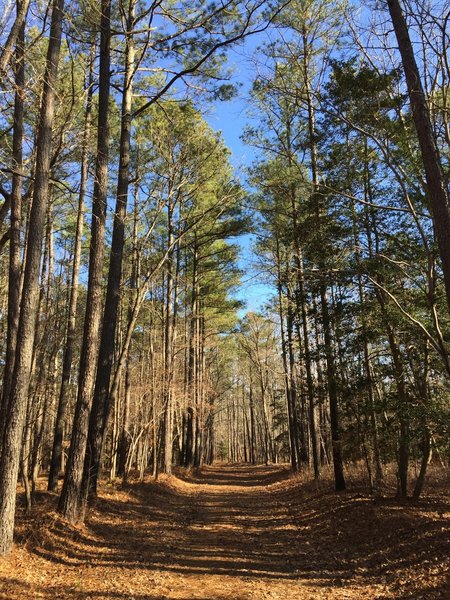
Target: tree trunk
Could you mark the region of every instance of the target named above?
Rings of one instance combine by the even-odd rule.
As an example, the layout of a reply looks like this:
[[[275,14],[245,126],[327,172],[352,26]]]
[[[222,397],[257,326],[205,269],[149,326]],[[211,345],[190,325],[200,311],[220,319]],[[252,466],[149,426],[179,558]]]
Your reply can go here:
[[[335,362],[332,344],[331,326],[327,294],[327,288],[322,257],[319,257],[319,282],[322,320],[329,396],[333,462],[336,490],[345,490],[345,480],[343,470],[339,421],[339,413]],[[309,74],[309,52],[306,39],[306,31],[304,31],[303,39],[304,43],[304,81],[308,113],[308,127],[312,185],[312,195],[315,199],[316,207],[317,226],[320,232],[322,215],[319,199],[319,175],[317,151],[315,117],[315,109],[310,87]]]
[[[72,365],[76,332],[76,323],[81,257],[84,217],[85,198],[88,176],[89,153],[88,148],[90,133],[90,124],[92,109],[93,81],[93,74],[95,55],[95,43],[92,43],[87,88],[87,95],[84,124],[81,161],[81,174],[74,248],[74,253],[68,313],[67,332],[63,360],[62,377],[56,418],[48,484],[48,490],[56,492],[58,485],[58,474],[62,464],[64,426],[69,398],[69,387]]]
[[[29,7],[29,0],[21,0],[16,3],[16,16],[13,24],[11,28],[7,39],[0,56],[0,77],[3,77],[11,58],[16,40],[23,34],[21,34]]]
[[[424,366],[422,376],[418,378],[418,392],[423,404],[421,415],[422,440],[421,443],[422,456],[420,468],[413,492],[413,497],[415,500],[419,499],[424,487],[427,469],[429,463],[432,455],[431,436],[431,432],[428,423],[428,411],[430,398],[430,394],[428,385],[429,363],[428,341],[425,341],[424,357],[423,362]]]
[[[12,190],[10,196],[10,224],[9,257],[7,339],[5,364],[3,374],[3,383],[0,410],[0,439],[3,439],[4,430],[15,360],[15,350],[20,308],[21,263],[20,256],[20,236],[22,205],[22,185],[24,121],[24,101],[25,74],[24,51],[25,24],[23,21],[18,37],[15,56],[15,81],[16,89],[14,103],[14,128],[12,145],[13,149],[13,165]],[[21,3],[17,2],[17,14],[19,14]]]
[[[36,152],[36,168],[33,192],[33,203],[31,208],[27,242],[27,250],[16,347],[16,357],[8,405],[7,418],[8,426],[5,430],[3,440],[3,450],[0,463],[0,555],[10,552],[12,546],[16,500],[16,486],[18,475],[21,442],[29,388],[36,322],[36,310],[39,291],[39,272],[48,200],[52,134],[54,116],[55,94],[61,43],[63,12],[64,4],[63,0],[54,0],[52,7],[52,17],[39,121]]]
[[[69,521],[76,522],[83,519],[82,481],[89,423],[89,416],[95,379],[99,344],[99,333],[102,303],[102,282],[107,194],[108,190],[109,110],[110,82],[110,0],[102,0],[99,87],[99,101],[96,168],[93,199],[89,267],[89,275],[82,348],[81,352],[77,402],[76,406],[66,473],[59,502],[58,509]]]
[[[289,366],[288,357],[288,342],[286,338],[285,319],[283,305],[283,283],[281,269],[280,245],[277,235],[275,239],[276,247],[277,290],[278,294],[278,310],[280,321],[282,358],[283,364],[285,390],[287,403],[289,432],[290,456],[292,469],[297,472],[299,465],[297,450],[297,434],[295,408],[295,400],[291,388],[292,379]],[[253,416],[252,431],[252,441],[254,441],[254,418]],[[252,451],[254,457],[254,448]]]
[[[321,307],[325,352],[328,391],[330,406],[330,415],[332,446],[333,464],[336,490],[341,491],[346,489],[345,480],[343,470],[340,428],[339,420],[338,401],[335,361],[332,342],[331,329],[327,293],[325,285],[322,282],[320,291],[321,295]]]
[[[303,258],[299,245],[297,248],[297,280],[299,287],[299,294],[300,310],[302,326],[304,355],[307,387],[309,423],[309,430],[311,442],[314,473],[315,478],[320,477],[320,463],[318,447],[317,433],[316,406],[314,392],[314,385],[312,371],[311,344],[310,339],[307,306],[307,300],[305,290]]]
[[[192,272],[191,312],[189,331],[188,352],[187,379],[188,405],[186,417],[186,440],[185,457],[184,466],[191,467],[194,462],[194,419],[197,408],[197,388],[195,378],[197,358],[196,343],[196,339],[198,335],[198,252],[198,248],[194,237],[193,249]]]
[[[171,474],[172,470],[173,448],[173,417],[172,394],[173,356],[174,323],[173,318],[173,313],[174,305],[173,300],[175,288],[174,283],[174,252],[173,248],[174,236],[174,223],[173,219],[174,205],[174,197],[173,190],[169,188],[167,214],[168,240],[168,248],[170,249],[167,256],[167,277],[165,307],[164,342],[164,378],[162,432],[161,457],[160,467],[162,471],[167,474]]]
[[[431,457],[431,436],[430,432],[428,428],[426,428],[423,435],[422,442],[422,457],[421,464],[419,472],[415,485],[413,493],[413,497],[415,500],[419,499],[424,487],[427,468]]]
[[[132,95],[132,81],[134,73],[134,52],[133,35],[129,33],[126,40],[124,86],[123,90],[120,147],[119,169],[116,207],[115,209],[107,288],[103,318],[95,388],[89,426],[88,440],[84,470],[84,498],[89,494],[96,495],[103,440],[112,404],[110,394],[110,383],[113,364],[118,311],[121,292],[122,269],[125,235],[125,222],[129,187]],[[127,32],[132,32],[134,25],[134,0],[130,0],[127,22]]]
[[[129,346],[126,351],[126,393],[124,401],[123,416],[120,428],[118,447],[118,465],[117,474],[125,479],[127,476],[126,466],[130,442],[130,436],[129,432],[130,418],[131,375],[130,356]],[[131,286],[134,294],[130,296],[127,318],[127,332],[133,320],[133,306],[138,294],[138,282],[140,275],[139,251],[137,246],[138,242],[139,199],[139,181],[138,170],[136,167],[136,177],[134,194],[133,229],[133,252],[131,274]]]
[[[389,9],[401,57],[407,85],[415,127],[417,132],[421,155],[424,168],[433,221],[441,259],[448,309],[450,313],[450,202],[449,193],[432,127],[429,109],[415,57],[405,18],[399,0],[386,0]]]

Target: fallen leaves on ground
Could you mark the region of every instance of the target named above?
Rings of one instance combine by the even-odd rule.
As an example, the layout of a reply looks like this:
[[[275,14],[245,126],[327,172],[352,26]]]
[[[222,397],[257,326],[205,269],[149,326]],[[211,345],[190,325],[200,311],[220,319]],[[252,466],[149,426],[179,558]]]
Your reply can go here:
[[[437,479],[428,486],[434,491],[415,504],[388,499],[373,501],[355,479],[346,493],[334,493],[329,476],[317,483],[300,476],[293,477],[284,467],[217,466],[192,475],[181,471],[176,476],[155,481],[133,482],[124,486],[104,483],[85,525],[76,527],[67,523],[55,512],[56,495],[40,491],[31,516],[19,508],[15,547],[11,556],[0,560],[0,599],[121,600],[248,600],[377,599],[430,600],[450,597],[450,506],[447,487]]]

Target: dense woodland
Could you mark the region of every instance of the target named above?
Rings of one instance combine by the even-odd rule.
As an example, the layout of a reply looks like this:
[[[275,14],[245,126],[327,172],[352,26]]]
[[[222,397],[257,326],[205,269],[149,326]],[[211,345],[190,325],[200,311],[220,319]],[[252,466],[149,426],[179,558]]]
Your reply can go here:
[[[101,477],[122,478],[170,473],[175,465],[194,469],[218,461],[258,464],[286,463],[317,478],[332,465],[337,490],[345,490],[347,469],[362,463],[371,494],[382,494],[386,466],[396,464],[399,497],[421,495],[431,459],[446,468],[449,462],[450,292],[450,116],[449,7],[441,1],[333,2],[326,0],[220,0],[83,0],[42,2],[13,0],[2,3],[0,15],[0,365],[2,379],[0,413],[0,555],[12,547],[17,480],[23,485],[30,510],[39,478],[46,477],[51,491],[60,493],[58,510],[69,522],[82,522]],[[222,136],[207,123],[211,106],[247,94],[247,125],[241,134],[253,159],[238,174]],[[247,311],[237,295],[241,281],[250,275],[241,269],[242,239],[253,242],[253,271],[270,292],[262,311]],[[228,49],[244,52],[255,79],[240,88]]]

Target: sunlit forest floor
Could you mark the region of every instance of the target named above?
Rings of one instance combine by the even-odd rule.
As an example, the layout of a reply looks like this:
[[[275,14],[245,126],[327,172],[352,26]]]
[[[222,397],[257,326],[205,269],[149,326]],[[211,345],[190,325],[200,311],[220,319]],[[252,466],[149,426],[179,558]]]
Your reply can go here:
[[[104,484],[99,498],[83,527],[70,527],[55,514],[56,495],[40,491],[33,514],[29,516],[19,507],[17,541],[12,556],[0,561],[0,598],[9,600],[42,598],[111,600],[210,599],[349,599],[396,598],[418,600],[450,597],[450,502],[443,475],[433,474],[423,499],[416,503],[400,503],[391,499],[375,501],[368,496],[355,475],[346,493],[335,494],[329,476],[319,483],[309,482],[302,476],[293,477],[282,467],[234,467],[225,466],[205,469],[195,474],[127,484]]]

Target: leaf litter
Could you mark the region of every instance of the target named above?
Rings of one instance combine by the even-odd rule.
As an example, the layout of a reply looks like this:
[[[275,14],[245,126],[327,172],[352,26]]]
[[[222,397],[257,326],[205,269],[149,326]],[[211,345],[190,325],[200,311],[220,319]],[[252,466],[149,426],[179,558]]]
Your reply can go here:
[[[19,506],[14,550],[11,556],[0,559],[0,600],[58,599],[63,600],[252,600],[275,599],[309,600],[327,598],[331,600],[399,599],[419,600],[450,599],[450,506],[448,485],[442,476],[431,478],[426,496],[418,502],[398,502],[391,497],[374,501],[365,491],[357,476],[350,483],[348,492],[335,494],[329,474],[317,482],[308,481],[306,474],[293,476],[283,467],[214,466],[192,473],[179,470],[174,477],[124,484],[104,482],[84,526],[69,525],[56,511],[57,496],[40,490],[31,515]]]

